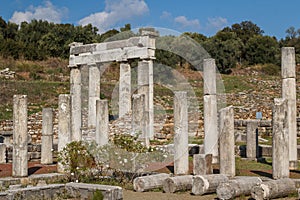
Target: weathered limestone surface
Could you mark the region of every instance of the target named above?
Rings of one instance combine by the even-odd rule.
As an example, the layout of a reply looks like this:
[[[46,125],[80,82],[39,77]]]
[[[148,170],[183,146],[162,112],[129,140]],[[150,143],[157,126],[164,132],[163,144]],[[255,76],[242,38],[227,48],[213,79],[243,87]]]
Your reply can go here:
[[[212,154],[213,156],[213,163],[217,163],[218,161],[218,120],[217,102],[216,91],[216,69],[215,60],[213,59],[204,59],[203,68],[203,74],[204,94],[203,98],[204,114],[204,148],[205,154]]]
[[[204,91],[204,95],[214,95],[217,93],[216,88],[216,69],[215,60],[213,59],[204,59],[203,69],[203,73]]]
[[[243,195],[247,196],[251,194],[251,188],[261,183],[263,181],[258,177],[243,177],[234,180],[230,180],[226,182],[220,183],[216,190],[218,198],[221,199],[227,200],[228,199],[233,199],[236,197],[242,196]]]
[[[101,146],[108,144],[109,134],[109,122],[108,105],[108,101],[106,100],[97,100],[96,106],[97,110],[96,125],[96,143]]]
[[[282,87],[282,98],[283,98],[287,99],[288,103],[288,108],[287,112],[288,112],[287,118],[288,122],[289,148],[289,153],[290,169],[297,169],[298,164],[297,157],[297,133],[296,110],[297,110],[296,103],[296,70],[295,51],[294,47],[283,47],[281,53],[282,53],[281,62]]]
[[[294,47],[283,47],[281,50],[282,57],[281,58],[281,75],[283,79],[288,78],[295,78],[296,76],[296,72],[295,68],[296,64],[295,55],[295,51]]]
[[[76,197],[79,193],[81,199],[87,199],[91,196],[91,192],[95,192],[97,190],[101,191],[104,197],[104,199],[111,200],[119,200],[123,199],[123,192],[122,188],[118,186],[102,185],[95,184],[77,183],[67,183],[65,186],[67,190],[71,195],[72,196]]]
[[[12,176],[17,177],[23,177],[28,176],[28,131],[27,123],[28,125],[27,96],[25,95],[14,95],[13,98],[13,159],[12,172]]]
[[[0,144],[0,164],[5,163],[6,163],[6,144]]]
[[[200,175],[211,174],[213,173],[212,162],[212,154],[194,154],[193,157],[193,174],[196,175]]]
[[[253,187],[251,191],[251,197],[257,200],[270,199],[283,197],[287,197],[290,194],[296,192],[296,189],[295,184],[293,180],[288,178],[282,178],[284,179],[273,180],[261,183],[262,184]]]
[[[218,161],[218,141],[219,137],[218,128],[217,104],[216,95],[205,95],[203,96],[204,100],[204,105],[203,103],[204,109],[204,131],[205,135],[204,140],[204,150],[205,154],[212,154],[213,156],[213,163],[217,163]]]
[[[153,129],[154,121],[154,116],[153,97],[153,61],[151,60],[143,60],[138,62],[138,94],[144,94],[145,96],[145,111],[149,112],[149,138],[152,139],[154,138],[154,127]]]
[[[220,160],[220,173],[223,174],[233,177],[235,176],[235,153],[234,149],[235,145],[234,136],[234,113],[233,108],[234,107],[231,106],[224,108],[219,111],[219,132],[220,130],[219,146],[220,156],[219,154]]]
[[[120,70],[119,89],[119,117],[121,117],[130,112],[131,110],[131,68],[129,64],[124,62],[122,63],[120,63]]]
[[[153,175],[139,177],[135,178],[133,182],[134,190],[138,192],[142,192],[147,191],[154,189],[158,189],[163,187],[163,182],[165,179],[170,177],[170,174],[166,174],[162,173],[161,174],[157,174]]]
[[[163,182],[163,188],[164,192],[169,193],[173,193],[177,191],[185,191],[190,190],[192,189],[192,185],[193,177],[192,175],[185,175],[183,176],[178,176],[166,178]]]
[[[100,67],[95,63],[88,65],[89,69],[89,91],[88,116],[88,127],[94,129],[96,126],[96,101],[100,99]]]
[[[41,156],[41,164],[52,164],[53,162],[53,109],[51,108],[43,108],[42,115],[42,137]]]
[[[134,37],[126,40],[122,40],[104,43],[93,44],[72,46],[70,50],[69,66],[72,67],[93,62],[96,63],[116,61],[126,61],[129,59],[137,58],[146,59],[153,59],[155,54],[155,39],[151,38],[148,36],[143,36],[139,37]]]
[[[174,140],[174,173],[178,175],[179,174],[188,174],[189,167],[188,162],[188,113],[187,96],[187,92],[180,91],[176,91],[174,95],[174,133],[175,131]]]
[[[258,158],[258,122],[257,120],[249,120],[248,122],[247,120],[246,141],[246,145],[247,143],[246,150],[246,154],[247,158],[251,159],[255,159]]]
[[[61,94],[60,96],[59,94],[58,107],[58,151],[61,151],[67,144],[71,142],[71,98],[69,94]],[[57,168],[58,172],[63,173],[64,171],[63,165],[59,162],[58,163]]]
[[[141,138],[145,138],[147,136],[142,134],[142,121],[145,110],[145,95],[143,94],[133,94],[132,99],[132,130],[133,134],[139,134],[140,139]]]
[[[220,184],[229,180],[227,176],[223,174],[211,174],[209,175],[197,175],[193,177],[192,192],[192,194],[196,195],[200,195],[212,193],[216,192],[216,190],[219,185]]]
[[[89,52],[99,52],[121,48],[130,47],[146,47],[150,48],[155,49],[155,39],[153,39],[148,36],[145,36],[141,37],[132,37],[128,39],[109,42],[100,43],[88,44],[85,45],[81,44],[75,46],[75,45],[71,47],[70,52],[71,55],[78,55]]]
[[[81,130],[82,118],[81,113],[81,75],[80,68],[71,68],[70,77],[70,81],[71,105],[71,141],[81,141],[82,137]]]
[[[288,126],[289,124],[287,114],[287,106],[288,101],[285,99],[281,99],[275,98],[274,101],[273,112],[272,117],[273,115],[273,121],[272,154],[272,161],[273,177],[274,179],[287,178],[289,177],[289,137],[288,130],[289,132]]]

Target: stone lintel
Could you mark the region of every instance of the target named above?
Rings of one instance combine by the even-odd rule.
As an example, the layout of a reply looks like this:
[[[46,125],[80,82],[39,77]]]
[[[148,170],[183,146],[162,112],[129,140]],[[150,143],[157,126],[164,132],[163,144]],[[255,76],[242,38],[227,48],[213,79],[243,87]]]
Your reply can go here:
[[[124,40],[120,40],[116,41],[99,43],[89,44],[83,45],[71,46],[70,51],[70,55],[79,55],[84,53],[88,53],[100,51],[104,51],[116,49],[121,49],[131,47],[144,47],[148,48],[155,49],[155,39],[151,38],[148,36],[141,36],[139,37],[134,37]]]
[[[116,61],[119,62],[126,61],[129,59],[139,58],[142,59],[155,59],[155,51],[154,49],[150,49],[146,47],[127,47],[129,48],[120,49],[116,49],[104,51],[100,51],[76,56],[74,55],[70,55],[69,60],[69,67],[76,67],[79,65],[87,64],[92,63],[99,63]]]

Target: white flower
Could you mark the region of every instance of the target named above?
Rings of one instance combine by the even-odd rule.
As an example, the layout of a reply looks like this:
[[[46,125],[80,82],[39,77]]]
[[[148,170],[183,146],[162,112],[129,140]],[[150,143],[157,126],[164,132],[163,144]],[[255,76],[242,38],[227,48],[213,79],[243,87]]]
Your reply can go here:
[[[129,161],[126,159],[124,159],[124,163],[127,163]]]
[[[74,173],[72,171],[71,176],[74,176]]]
[[[80,167],[76,167],[77,171],[79,168]]]
[[[77,183],[78,183],[78,180],[74,181]]]

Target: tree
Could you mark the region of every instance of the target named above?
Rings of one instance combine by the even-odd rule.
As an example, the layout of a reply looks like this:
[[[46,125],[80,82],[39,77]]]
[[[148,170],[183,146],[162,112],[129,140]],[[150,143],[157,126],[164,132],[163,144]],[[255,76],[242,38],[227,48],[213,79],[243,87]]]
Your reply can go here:
[[[238,38],[236,33],[234,32],[228,32],[220,31],[214,36],[210,38],[203,43],[204,48],[206,49],[211,56],[213,58],[216,60],[216,64],[218,68],[221,73],[230,73],[232,68],[236,67],[236,66],[241,60],[242,50],[244,49],[244,45],[241,40],[242,39]]]
[[[250,38],[245,47],[246,56],[245,54],[246,60],[247,60],[249,65],[260,64],[270,63],[274,64],[278,64],[276,57],[279,53],[279,46],[277,41],[275,37],[257,35]]]

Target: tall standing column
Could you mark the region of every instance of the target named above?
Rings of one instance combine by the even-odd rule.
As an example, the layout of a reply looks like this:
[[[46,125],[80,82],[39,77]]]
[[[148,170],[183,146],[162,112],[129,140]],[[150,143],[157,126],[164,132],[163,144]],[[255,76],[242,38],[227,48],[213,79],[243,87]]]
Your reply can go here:
[[[248,122],[247,120],[246,137],[246,156],[248,159],[255,160],[257,157],[258,159],[258,121],[256,120],[249,120]]]
[[[100,67],[94,63],[89,65],[88,64],[89,70],[89,90],[88,88],[89,94],[89,106],[88,117],[88,127],[92,129],[94,129],[96,126],[96,101],[100,99]]]
[[[145,138],[146,136],[142,134],[142,125],[143,117],[145,110],[145,95],[143,94],[133,94],[132,99],[132,131],[134,135],[138,134],[140,138]]]
[[[121,117],[131,111],[131,68],[129,64],[127,63],[120,63],[120,70],[119,89],[119,117]]]
[[[80,67],[72,67],[71,69],[70,76],[70,80],[71,86],[70,84],[71,102],[71,132],[72,136],[71,137],[71,141],[81,141],[82,137],[81,128],[82,121],[81,110],[81,74]]]
[[[218,112],[217,108],[216,85],[216,69],[215,60],[213,59],[205,59],[204,61],[203,70],[204,92],[204,97],[203,95],[204,102],[204,135],[205,133],[204,142],[204,150],[205,154],[212,154],[213,158],[212,162],[217,164],[218,160]]]
[[[71,98],[69,94],[61,94],[60,96],[59,94],[58,107],[58,151],[62,151],[65,146],[69,143],[71,142]],[[64,171],[64,169],[61,163],[58,163],[58,164],[57,168],[58,172],[63,173]]]
[[[144,94],[145,96],[145,109],[149,114],[149,138],[152,139],[154,138],[154,130],[153,126],[154,122],[154,116],[153,97],[153,61],[151,60],[143,60],[138,63],[138,93],[140,94]]]
[[[12,176],[17,177],[23,177],[28,176],[28,129],[27,124],[28,126],[27,96],[25,95],[14,95],[13,100],[13,155]]]
[[[287,109],[287,105],[288,101],[285,99],[280,99],[276,98],[275,97],[274,102],[272,117],[272,128],[273,132],[272,143],[272,161],[273,177],[274,179],[287,178],[289,177],[289,136],[288,132],[289,128],[288,126],[289,124],[287,114],[288,116]]]
[[[53,162],[53,109],[51,108],[43,108],[42,115],[42,136],[41,155],[41,164],[52,164]]]
[[[108,105],[108,101],[106,100],[97,100],[96,105],[96,114],[97,112],[96,120],[96,134],[95,139],[97,144],[101,146],[108,144],[109,136],[109,122]]]
[[[174,133],[175,131],[174,140],[174,173],[177,174],[188,174],[189,167],[188,162],[188,112],[187,97],[187,93],[182,91],[176,91],[174,97]]]
[[[234,113],[233,108],[234,107],[231,106],[224,108],[219,111],[219,128],[220,132],[219,143],[219,154],[220,162],[219,160],[220,166],[220,174],[225,174],[231,177],[235,177],[235,153],[234,148],[235,150],[234,129]]]
[[[292,47],[283,47],[282,50],[281,66],[282,84],[282,98],[288,99],[287,100],[288,107],[287,109],[288,114],[287,116],[288,120],[289,148],[289,163],[290,169],[297,169],[298,164],[297,157],[297,129],[296,114],[297,110],[296,101],[296,75],[295,70],[296,66],[295,59],[295,49]]]

